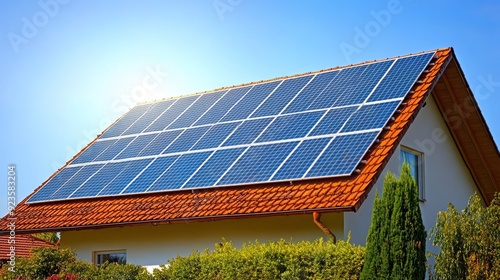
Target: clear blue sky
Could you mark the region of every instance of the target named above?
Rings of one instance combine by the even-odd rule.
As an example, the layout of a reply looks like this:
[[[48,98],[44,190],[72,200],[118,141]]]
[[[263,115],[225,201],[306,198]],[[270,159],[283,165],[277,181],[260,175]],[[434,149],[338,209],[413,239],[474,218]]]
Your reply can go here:
[[[137,102],[213,89],[219,87],[248,82],[450,46],[454,47],[467,79],[478,100],[480,108],[497,143],[500,139],[500,3],[496,1],[408,1],[271,1],[267,0],[149,1],[119,1],[42,0],[38,1],[3,1],[0,5],[0,137],[0,186],[0,215],[7,213],[7,168],[9,164],[17,164],[18,200],[23,199],[112,122]]]

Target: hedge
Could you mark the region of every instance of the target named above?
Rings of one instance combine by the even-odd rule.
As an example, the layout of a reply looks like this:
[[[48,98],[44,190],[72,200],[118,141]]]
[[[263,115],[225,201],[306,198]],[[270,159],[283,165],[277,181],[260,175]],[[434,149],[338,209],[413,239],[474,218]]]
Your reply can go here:
[[[125,265],[113,264],[107,264],[96,266],[84,261],[77,260],[73,251],[66,249],[42,248],[34,251],[33,258],[16,260],[16,273],[8,273],[6,264],[0,272],[0,279],[23,279],[30,280],[47,279],[51,280],[62,279],[72,280],[81,279],[132,279],[146,280],[161,279],[328,279],[358,279],[362,268],[365,251],[364,247],[352,245],[348,242],[340,241],[336,243],[320,239],[313,242],[304,241],[296,243],[283,241],[264,243],[255,242],[246,244],[240,249],[236,249],[231,242],[224,241],[216,245],[214,250],[202,252],[197,251],[186,257],[179,256],[169,261],[170,265],[155,269],[154,274],[149,274],[144,267],[130,264]]]
[[[296,243],[288,242],[282,240],[278,242],[262,243],[256,242],[243,245],[242,249],[236,249],[231,242],[225,241],[216,245],[215,250],[202,252],[197,251],[186,257],[178,257],[169,261],[170,265],[154,272],[154,279],[264,279],[358,279],[363,263],[365,248],[360,246],[355,246],[347,242],[341,241],[334,243],[320,239],[313,242],[304,241]]]

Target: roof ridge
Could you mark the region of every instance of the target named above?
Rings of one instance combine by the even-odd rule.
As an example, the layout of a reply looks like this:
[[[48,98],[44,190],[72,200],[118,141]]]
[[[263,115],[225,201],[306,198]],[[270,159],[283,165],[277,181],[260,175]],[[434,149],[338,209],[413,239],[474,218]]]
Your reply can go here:
[[[180,98],[197,95],[210,93],[219,91],[232,89],[251,85],[260,84],[266,83],[278,80],[288,79],[300,77],[308,75],[321,73],[344,69],[375,63],[401,58],[419,55],[432,52],[442,51],[449,50],[453,50],[453,47],[448,47],[444,48],[441,48],[402,55],[392,57],[388,57],[381,59],[370,60],[357,63],[350,64],[312,71],[296,74],[277,77],[256,81],[249,82],[216,88],[215,89],[198,92],[184,94],[147,101],[137,103],[134,107],[141,105],[157,103],[164,101]]]

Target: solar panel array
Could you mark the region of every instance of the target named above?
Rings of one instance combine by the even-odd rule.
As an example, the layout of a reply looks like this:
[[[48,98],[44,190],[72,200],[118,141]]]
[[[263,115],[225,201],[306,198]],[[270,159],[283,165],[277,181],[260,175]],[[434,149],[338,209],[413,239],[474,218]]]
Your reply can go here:
[[[203,188],[350,175],[354,170],[432,58],[435,52],[422,54],[301,76],[282,79],[136,106],[121,118],[75,159],[52,178],[27,201],[34,202],[187,189]]]

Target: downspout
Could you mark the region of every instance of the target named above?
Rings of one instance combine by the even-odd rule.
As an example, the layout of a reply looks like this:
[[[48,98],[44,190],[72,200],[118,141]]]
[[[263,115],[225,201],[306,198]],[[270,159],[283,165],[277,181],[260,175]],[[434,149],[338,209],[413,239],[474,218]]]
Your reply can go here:
[[[313,212],[313,220],[316,225],[326,234],[333,238],[334,243],[336,243],[336,236],[320,221],[321,215],[321,213],[317,212]]]

